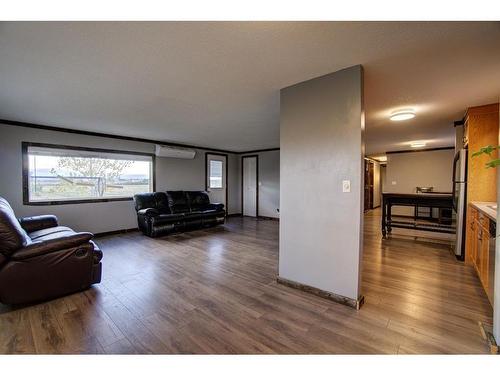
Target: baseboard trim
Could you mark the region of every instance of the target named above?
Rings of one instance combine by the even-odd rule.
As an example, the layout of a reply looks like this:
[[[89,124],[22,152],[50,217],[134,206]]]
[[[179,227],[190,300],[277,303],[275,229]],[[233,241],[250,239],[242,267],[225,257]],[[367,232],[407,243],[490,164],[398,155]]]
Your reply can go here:
[[[279,221],[279,218],[267,216],[265,216],[260,215],[255,218],[259,219],[268,220]],[[241,213],[234,213],[232,214],[228,214],[227,216],[228,218],[233,217],[241,217],[245,216]]]
[[[493,328],[491,325],[480,322],[478,322],[481,334],[483,338],[488,344],[490,348],[490,353],[493,354],[497,354],[500,352],[499,347],[492,332],[492,328]]]
[[[259,215],[258,218],[261,219],[266,220],[279,221],[279,218],[275,217],[265,216]]]
[[[343,296],[301,283],[289,280],[278,276],[276,281],[280,284],[300,290],[313,294],[318,296],[335,302],[341,304],[348,306],[357,310],[361,308],[364,303],[364,296],[360,296],[358,300]]]
[[[131,232],[135,232],[139,230],[138,228],[131,228],[127,229],[124,229],[112,231],[102,232],[96,233],[95,232],[94,237],[100,237],[112,235],[128,233]]]

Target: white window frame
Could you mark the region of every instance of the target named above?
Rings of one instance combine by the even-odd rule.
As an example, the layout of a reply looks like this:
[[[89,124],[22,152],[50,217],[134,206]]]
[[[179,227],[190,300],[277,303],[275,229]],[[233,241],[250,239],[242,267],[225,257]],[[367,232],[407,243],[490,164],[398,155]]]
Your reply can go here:
[[[208,180],[208,188],[216,190],[217,189],[224,189],[224,163],[222,160],[211,160],[209,161]],[[212,162],[216,162],[221,164],[221,170],[220,183],[221,185],[216,187],[211,185],[212,182],[211,167]]]

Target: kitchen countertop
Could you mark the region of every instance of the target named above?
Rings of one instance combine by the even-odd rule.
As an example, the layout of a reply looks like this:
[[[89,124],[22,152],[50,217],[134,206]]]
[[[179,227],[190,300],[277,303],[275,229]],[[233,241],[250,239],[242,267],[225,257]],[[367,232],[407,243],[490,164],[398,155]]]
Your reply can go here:
[[[497,208],[493,208],[498,206],[496,202],[470,202],[471,205],[483,213],[487,216],[492,220],[496,222],[497,214]]]

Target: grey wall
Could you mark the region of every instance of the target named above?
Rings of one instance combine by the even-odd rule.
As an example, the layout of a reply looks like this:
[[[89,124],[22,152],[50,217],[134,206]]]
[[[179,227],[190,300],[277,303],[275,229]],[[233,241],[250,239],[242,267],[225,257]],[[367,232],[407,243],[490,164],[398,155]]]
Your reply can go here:
[[[42,214],[56,214],[63,224],[72,227],[76,230],[89,231],[97,233],[136,227],[136,217],[132,201],[105,202],[46,206],[33,206],[23,205],[22,188],[22,165],[21,142],[25,141],[75,146],[92,147],[128,151],[136,151],[154,153],[154,144],[114,139],[19,127],[0,124],[0,191],[0,195],[6,198],[10,203],[18,216],[24,216]],[[194,160],[188,160],[168,158],[156,158],[156,191],[174,189],[199,190],[205,190],[205,152],[197,149],[197,154]],[[234,176],[234,171],[237,166],[237,156],[230,154],[228,160],[229,213],[235,213],[240,212],[239,203],[239,176]]]
[[[262,216],[278,218],[279,214],[277,210],[280,206],[280,150],[275,151],[264,152],[258,153],[259,157],[259,215]]]
[[[281,90],[280,151],[280,231],[279,276],[294,281],[354,299],[360,297],[360,265],[362,249],[363,173],[363,72],[361,66],[356,66],[294,85]],[[342,193],[342,180],[351,180],[351,193]]]
[[[452,173],[454,153],[454,149],[446,150],[422,151],[391,154],[387,154],[387,164],[385,188],[387,192],[408,193],[416,193],[416,186],[433,186],[435,191],[448,192],[452,192]],[[392,213],[402,215],[412,215],[415,209],[408,207],[394,207]],[[437,215],[437,208],[435,210]]]
[[[386,190],[387,178],[386,174],[387,168],[386,164],[382,165],[381,165],[380,171],[381,187],[381,193],[385,192]]]
[[[425,151],[389,154],[387,156],[386,187],[386,192],[415,193],[416,186],[433,186],[436,191],[452,192],[452,172],[454,153],[453,149],[446,150]]]
[[[228,193],[228,208],[229,206],[228,213],[231,214],[239,214],[242,212],[241,203],[241,157],[236,154],[229,154],[228,159],[228,182],[227,182],[229,190]]]

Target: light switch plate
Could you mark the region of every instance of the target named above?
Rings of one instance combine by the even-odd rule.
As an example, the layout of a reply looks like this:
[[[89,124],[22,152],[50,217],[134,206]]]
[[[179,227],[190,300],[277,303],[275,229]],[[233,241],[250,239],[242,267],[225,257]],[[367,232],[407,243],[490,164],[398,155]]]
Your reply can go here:
[[[342,189],[344,193],[346,193],[350,192],[351,189],[350,184],[350,180],[343,180],[342,183]]]
[[[392,185],[396,185],[398,183],[396,181],[392,181],[391,183]]]

